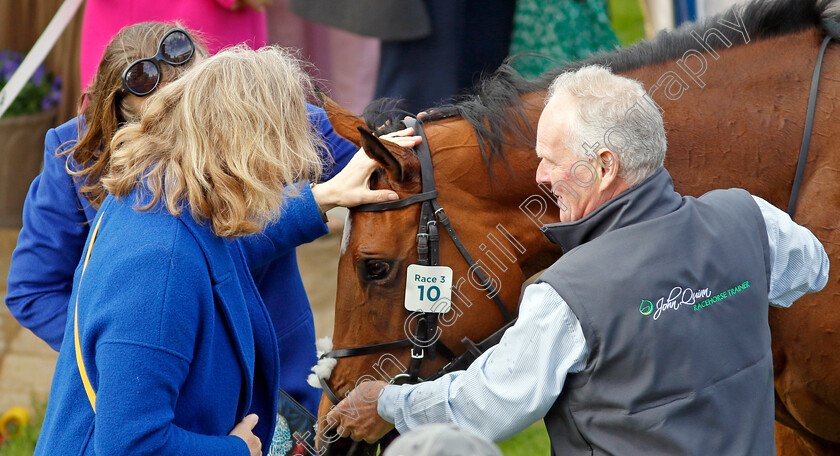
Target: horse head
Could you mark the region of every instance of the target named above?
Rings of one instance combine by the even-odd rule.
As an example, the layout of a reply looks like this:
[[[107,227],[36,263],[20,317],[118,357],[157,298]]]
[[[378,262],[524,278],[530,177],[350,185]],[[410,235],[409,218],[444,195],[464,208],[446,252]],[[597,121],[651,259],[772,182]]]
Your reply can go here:
[[[559,248],[548,243],[531,217],[519,208],[522,203],[540,193],[534,178],[538,160],[531,147],[505,147],[503,153],[491,158],[483,154],[474,130],[467,122],[458,117],[435,119],[422,122],[436,181],[437,201],[456,234],[477,265],[471,267],[439,220],[439,265],[452,268],[452,297],[449,311],[438,316],[434,330],[423,337],[416,333],[418,313],[408,311],[404,306],[408,266],[418,263],[418,229],[421,217],[421,203],[385,210],[364,211],[351,209],[344,227],[338,271],[338,286],[333,344],[337,351],[407,340],[438,341],[457,355],[464,352],[463,337],[479,342],[503,326],[507,320],[493,298],[497,295],[505,304],[508,312],[515,315],[522,282],[560,255]],[[364,121],[326,99],[325,107],[337,133],[364,148],[365,152],[380,165],[370,180],[371,189],[394,189],[402,200],[428,190],[421,187],[421,162],[415,152],[378,138]],[[340,399],[360,381],[376,379],[394,382],[405,377],[412,360],[413,345],[407,344],[340,357],[325,384]],[[450,361],[440,350],[427,349],[419,366],[419,379],[428,378]],[[318,415],[323,416],[333,403],[325,396]],[[549,223],[558,217],[549,207],[543,222]]]

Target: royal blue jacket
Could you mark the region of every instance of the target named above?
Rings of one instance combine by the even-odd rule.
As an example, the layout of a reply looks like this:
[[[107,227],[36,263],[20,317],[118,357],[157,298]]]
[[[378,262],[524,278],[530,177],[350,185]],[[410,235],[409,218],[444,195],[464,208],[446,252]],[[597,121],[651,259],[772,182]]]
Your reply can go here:
[[[78,138],[77,118],[49,131],[46,136],[43,172],[32,183],[24,204],[23,224],[12,259],[7,284],[6,304],[17,320],[56,350],[61,348],[74,270],[79,260],[95,211],[78,191],[80,186],[65,170],[65,157],[56,157],[56,153],[69,148]],[[281,386],[314,414],[317,409],[321,391],[310,387],[305,380],[316,360],[313,317],[298,269],[294,247],[324,235],[328,231],[308,186],[303,186],[300,197],[287,200],[280,221],[269,228],[269,236],[257,235],[239,239],[253,251],[267,245],[275,250],[276,259],[266,267],[252,269],[257,286],[268,308],[275,329],[280,351]],[[325,178],[331,177],[345,166],[357,149],[350,143],[337,136],[322,109],[308,105],[311,121],[323,136],[335,162],[327,171]],[[79,166],[70,159],[70,166],[75,169]]]
[[[279,377],[277,341],[266,308],[256,289],[241,246],[214,235],[208,224],[199,224],[185,210],[179,217],[171,216],[162,204],[147,212],[133,209],[137,201],[148,201],[148,193],[138,199],[140,189],[120,200],[108,195],[96,217],[102,219],[86,269],[83,262],[76,268],[64,336],[52,384],[48,406],[35,455],[250,455],[246,443],[240,438],[227,435],[248,413],[257,413],[261,419],[254,431],[267,448],[273,434]],[[78,337],[82,362],[96,396],[95,414],[83,385],[74,342],[74,314],[78,320]]]

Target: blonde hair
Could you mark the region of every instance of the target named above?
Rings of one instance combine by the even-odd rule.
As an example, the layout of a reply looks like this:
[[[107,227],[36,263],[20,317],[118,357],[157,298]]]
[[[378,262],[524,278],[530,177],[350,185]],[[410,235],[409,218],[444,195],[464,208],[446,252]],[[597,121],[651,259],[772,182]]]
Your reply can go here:
[[[309,121],[305,101],[312,92],[312,85],[298,61],[287,51],[271,46],[255,51],[241,46],[225,50],[196,65],[194,69],[155,93],[145,105],[139,122],[124,127],[113,138],[110,174],[101,180],[106,190],[118,198],[126,197],[138,185],[146,185],[153,198],[144,204],[138,202],[137,210],[148,210],[163,200],[169,212],[177,216],[186,207],[197,221],[208,220],[217,236],[233,238],[258,232],[278,217],[283,199],[297,194],[298,188],[291,184],[306,179],[318,180],[323,165],[321,161],[322,142]]]
[[[155,55],[161,40],[169,31],[176,27],[184,29],[191,37],[196,47],[196,55],[204,56],[208,54],[203,41],[194,31],[185,28],[179,23],[144,22],[125,27],[118,32],[107,45],[93,80],[79,101],[79,120],[80,139],[70,148],[58,154],[70,156],[78,165],[78,170],[70,167],[69,160],[65,169],[81,184],[80,193],[97,209],[107,195],[100,182],[101,178],[109,172],[111,150],[111,141],[121,122],[134,120],[138,115],[124,97],[119,96],[123,90],[122,73],[133,61]],[[194,57],[184,65],[176,66],[160,63],[161,85],[176,79],[194,65]],[[83,117],[85,124],[84,129],[81,124]]]

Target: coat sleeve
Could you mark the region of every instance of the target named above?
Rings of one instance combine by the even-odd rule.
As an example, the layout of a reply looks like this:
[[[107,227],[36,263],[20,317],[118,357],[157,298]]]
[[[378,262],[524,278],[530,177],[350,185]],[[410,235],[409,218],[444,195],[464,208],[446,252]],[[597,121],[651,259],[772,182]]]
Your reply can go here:
[[[179,404],[179,394],[192,369],[209,368],[198,359],[194,359],[200,334],[209,330],[206,324],[214,322],[205,312],[214,312],[214,298],[206,262],[201,251],[178,231],[168,245],[138,245],[129,252],[109,255],[109,261],[118,263],[119,267],[91,267],[79,287],[79,296],[87,296],[88,302],[80,304],[79,317],[92,332],[83,334],[82,343],[96,348],[91,358],[96,362],[90,372],[96,382],[96,410],[92,442],[96,454],[173,456],[178,455],[250,455],[247,446],[239,437],[226,435],[236,424],[236,410],[212,418],[221,435],[206,435],[187,430],[175,424],[176,410],[191,410],[198,415],[202,404]],[[218,390],[218,397],[239,397],[240,391]]]
[[[79,260],[89,229],[89,225],[71,177],[65,170],[66,157],[56,155],[63,145],[55,129],[50,129],[46,135],[43,172],[32,182],[24,204],[21,229],[16,247],[13,253],[7,283],[6,303],[10,311],[19,322],[49,344],[55,350],[59,349],[63,338],[68,304],[74,272]]]
[[[238,455],[247,456],[251,453],[242,438],[227,435],[211,436],[188,431],[172,423],[180,386],[189,372],[189,361],[175,352],[159,347],[125,342],[99,343],[96,355],[96,367],[100,373],[93,441],[95,454],[132,455],[200,455],[213,456]]]

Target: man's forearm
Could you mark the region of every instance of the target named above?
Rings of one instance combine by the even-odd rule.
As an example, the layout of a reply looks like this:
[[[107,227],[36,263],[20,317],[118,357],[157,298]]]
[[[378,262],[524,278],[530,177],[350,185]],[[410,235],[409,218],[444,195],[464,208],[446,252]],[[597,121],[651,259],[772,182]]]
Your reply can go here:
[[[559,295],[547,284],[529,286],[523,298],[518,321],[505,335],[500,343],[483,354],[465,371],[454,372],[436,380],[415,385],[389,386],[384,389],[377,407],[380,416],[395,425],[398,431],[405,432],[424,424],[436,422],[454,422],[462,428],[497,442],[507,439],[544,416],[561,392],[567,373],[580,371],[585,365],[588,353],[582,330],[575,316]]]

